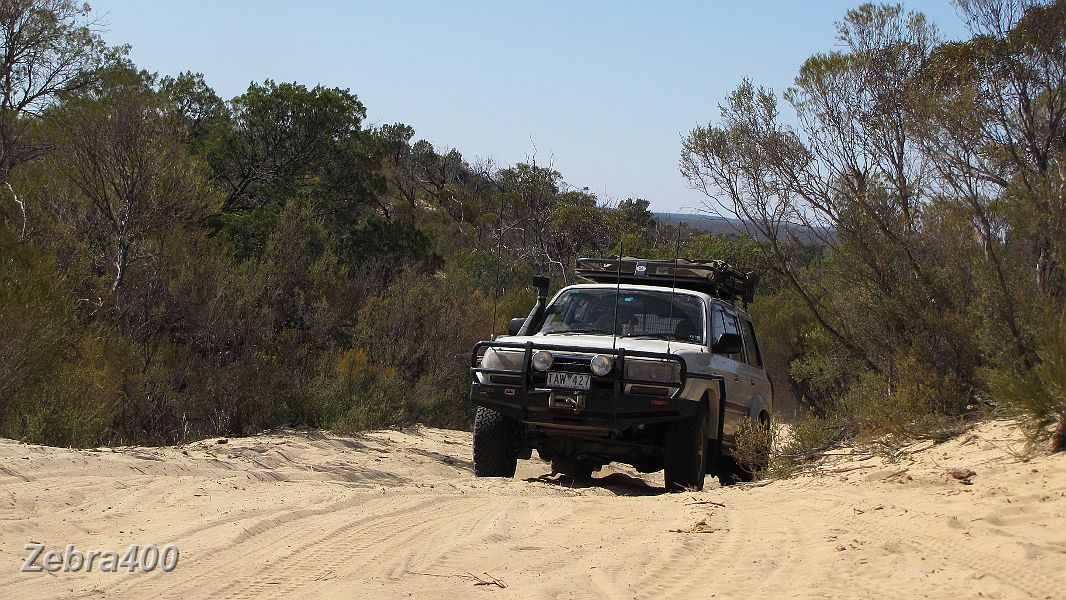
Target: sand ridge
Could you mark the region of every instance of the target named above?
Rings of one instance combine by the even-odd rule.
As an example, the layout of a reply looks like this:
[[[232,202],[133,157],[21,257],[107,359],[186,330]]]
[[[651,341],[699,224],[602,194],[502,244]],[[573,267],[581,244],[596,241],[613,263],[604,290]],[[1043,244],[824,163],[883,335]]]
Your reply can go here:
[[[314,431],[286,431],[226,441],[208,440],[179,447],[69,450],[0,441],[0,598],[399,598],[956,598],[1066,598],[1066,456],[1038,456],[1027,462],[1019,461],[1020,438],[1009,422],[989,422],[941,445],[923,441],[889,457],[837,450],[808,475],[760,486],[721,488],[712,483],[701,493],[662,494],[662,475],[642,476],[622,467],[607,467],[588,485],[549,475],[547,463],[523,460],[514,480],[475,479],[470,470],[470,433],[427,428],[343,436]],[[131,543],[176,544],[180,550],[179,566],[171,573],[20,573],[29,541],[62,548],[125,550]]]

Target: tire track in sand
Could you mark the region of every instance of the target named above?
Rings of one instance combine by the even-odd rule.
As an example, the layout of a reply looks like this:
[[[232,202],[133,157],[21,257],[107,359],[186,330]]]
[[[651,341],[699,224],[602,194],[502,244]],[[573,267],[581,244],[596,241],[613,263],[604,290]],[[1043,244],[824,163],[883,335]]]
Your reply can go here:
[[[341,514],[349,516],[342,526],[352,528],[377,520],[388,519],[403,520],[414,511],[433,504],[434,500],[416,496],[403,498],[410,502],[398,502],[392,497],[383,504],[379,500],[360,495],[319,508],[292,511],[276,516],[265,517],[243,531],[233,540],[227,540],[221,545],[196,555],[187,552],[182,555],[180,567],[171,573],[157,572],[140,576],[138,581],[122,588],[135,586],[137,590],[151,589],[166,597],[186,596],[193,597],[213,597],[227,592],[233,593],[254,574],[258,576],[275,576],[288,570],[286,558],[292,553],[278,550],[297,543],[299,549],[328,538],[330,534],[315,537],[314,535],[336,522]],[[192,546],[210,530],[204,530],[196,537],[174,541],[179,546]],[[313,529],[304,523],[313,519],[317,521]],[[349,512],[360,508],[364,511],[354,514]],[[136,596],[144,595],[138,590]]]
[[[482,501],[480,506],[472,505],[466,511],[452,506],[463,502],[436,497],[412,507],[408,506],[360,520],[351,510],[330,515],[331,528],[326,534],[304,538],[296,548],[279,553],[275,550],[272,558],[253,569],[242,574],[230,584],[218,590],[216,594],[236,598],[277,598],[289,596],[303,588],[312,589],[325,578],[344,578],[358,575],[361,581],[387,575],[393,569],[389,559],[404,549],[421,544],[433,544],[465,518],[468,528],[478,517],[478,510],[489,506],[488,500]]]

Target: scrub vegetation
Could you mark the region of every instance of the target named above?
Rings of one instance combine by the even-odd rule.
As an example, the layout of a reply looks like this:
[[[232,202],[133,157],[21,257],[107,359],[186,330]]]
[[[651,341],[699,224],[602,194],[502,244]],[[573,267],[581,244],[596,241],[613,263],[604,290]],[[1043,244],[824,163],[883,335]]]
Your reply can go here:
[[[105,45],[89,7],[66,0],[4,0],[0,6],[5,51],[0,59],[0,435],[57,445],[179,442],[209,435],[240,435],[286,424],[354,430],[419,422],[468,427],[474,415],[465,395],[469,348],[531,307],[530,275],[547,274],[556,286],[571,283],[575,258],[619,253],[652,258],[686,257],[719,258],[763,276],[751,308],[779,399],[814,419],[803,436],[903,434],[992,410],[1022,415],[1034,440],[1063,440],[1066,270],[1066,44],[1066,3],[958,0],[973,37],[945,42],[922,16],[891,5],[864,5],[844,15],[833,51],[811,57],[783,95],[743,81],[708,126],[695,128],[682,143],[680,173],[707,196],[707,208],[734,219],[735,233],[715,234],[657,219],[644,198],[612,201],[568,184],[553,167],[534,160],[504,167],[429,144],[405,124],[368,125],[365,107],[351,90],[263,80],[236,98],[222,99],[195,71],[163,76],[137,68],[124,48]]]

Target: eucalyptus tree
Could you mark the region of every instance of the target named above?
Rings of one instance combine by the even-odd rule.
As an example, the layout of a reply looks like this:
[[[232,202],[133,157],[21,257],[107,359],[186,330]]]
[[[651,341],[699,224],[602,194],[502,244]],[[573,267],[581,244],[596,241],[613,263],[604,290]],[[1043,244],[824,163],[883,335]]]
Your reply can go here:
[[[39,156],[48,146],[32,132],[44,110],[55,104],[61,95],[84,88],[96,79],[96,69],[125,54],[125,47],[109,49],[99,35],[88,5],[70,0],[3,0],[0,4],[0,123],[0,182],[13,197],[23,216],[19,234],[25,239],[27,227],[26,201],[16,194],[10,183],[11,172],[18,166]]]
[[[946,194],[958,199],[973,213],[985,253],[994,269],[994,280],[1000,295],[999,309],[1015,330],[1018,326],[1011,307],[1021,299],[1010,291],[1031,280],[1042,295],[1060,305],[1066,300],[1066,179],[1063,157],[1066,141],[1066,2],[1041,3],[1028,0],[959,0],[959,6],[973,35],[969,40],[945,44],[935,51],[923,73],[922,90],[925,101],[916,105],[920,126],[916,130],[937,171],[937,182]],[[1010,260],[1026,260],[1028,277],[1020,281],[1011,275]]]
[[[283,201],[298,195],[316,182],[317,171],[350,136],[357,134],[366,115],[366,108],[350,90],[318,86],[308,89],[305,85],[267,80],[262,84],[252,84],[247,91],[230,102],[230,124],[208,155],[215,180],[225,194],[222,211],[233,213],[261,208],[273,201]]]
[[[680,169],[691,184],[709,197],[709,207],[741,220],[756,238],[765,240],[766,264],[790,286],[846,360],[835,368],[848,370],[847,364],[877,373],[892,386],[908,356],[919,356],[955,385],[960,397],[968,393],[979,359],[967,310],[975,294],[965,271],[945,269],[946,253],[969,252],[965,232],[950,240],[938,217],[938,191],[931,183],[933,169],[916,133],[913,103],[920,99],[921,75],[939,42],[936,30],[921,14],[904,11],[901,6],[865,4],[849,12],[837,25],[841,49],[808,58],[783,98],[795,114],[794,125],[783,120],[778,95],[745,80],[721,106],[721,123],[695,128],[684,140]],[[818,271],[805,268],[794,259],[798,230],[821,243],[827,252]]]
[[[80,217],[74,217],[73,226],[79,229],[79,237],[88,244],[98,273],[107,275],[109,292],[116,294],[125,286],[132,266],[154,259],[165,239],[178,227],[198,220],[206,209],[205,199],[196,170],[183,143],[182,123],[168,114],[161,97],[152,90],[152,76],[121,67],[105,73],[99,83],[67,97],[63,103],[47,112],[47,136],[54,148],[48,159],[53,173],[69,186],[69,200],[82,207]]]

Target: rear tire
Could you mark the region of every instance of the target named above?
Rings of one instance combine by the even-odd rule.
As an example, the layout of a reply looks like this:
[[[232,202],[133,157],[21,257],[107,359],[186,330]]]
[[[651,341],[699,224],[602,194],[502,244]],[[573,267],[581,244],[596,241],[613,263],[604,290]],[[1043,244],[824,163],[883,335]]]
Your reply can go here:
[[[476,477],[513,477],[516,471],[520,438],[518,424],[512,419],[492,409],[478,406],[475,417],[473,440],[473,452],[474,472]]]
[[[765,471],[769,464],[770,447],[761,449],[754,463],[742,465],[731,455],[723,455],[720,459],[717,474],[721,486],[728,486],[740,482],[751,482],[755,480],[756,474]],[[757,426],[768,431],[770,426],[769,416],[763,413],[758,417]]]
[[[668,491],[702,490],[704,486],[704,479],[706,472],[707,421],[706,414],[706,404],[702,404],[695,417],[673,422],[667,430],[664,448],[664,477]]]
[[[740,467],[732,456],[724,453],[719,459],[719,463],[716,472],[720,485],[724,487],[733,485],[740,482],[751,482],[754,478],[753,473]]]

